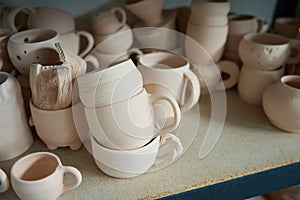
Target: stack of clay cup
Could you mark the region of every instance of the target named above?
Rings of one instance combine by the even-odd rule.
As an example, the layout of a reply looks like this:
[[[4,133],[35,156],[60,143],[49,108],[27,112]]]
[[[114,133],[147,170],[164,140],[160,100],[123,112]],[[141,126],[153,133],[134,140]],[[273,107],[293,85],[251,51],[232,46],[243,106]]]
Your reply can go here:
[[[273,83],[277,82],[284,74],[284,64],[292,64],[299,63],[300,57],[300,47],[299,43],[277,34],[265,33],[252,33],[244,36],[239,45],[239,56],[242,61],[243,65],[240,73],[238,85],[238,92],[241,99],[248,103],[256,105],[261,105],[263,93],[266,87]]]
[[[145,172],[155,163],[160,144],[160,140],[164,138],[168,138],[172,140],[180,141],[176,136],[169,133],[176,129],[180,123],[181,115],[180,108],[177,102],[173,97],[166,94],[154,94],[150,93],[144,88],[143,77],[141,73],[131,59],[127,59],[116,64],[111,65],[107,68],[102,70],[95,70],[77,78],[79,97],[83,106],[83,110],[88,126],[90,134],[85,139],[90,140],[92,153],[97,166],[105,173],[111,176],[121,178],[128,178],[137,176]],[[167,105],[171,108],[171,117],[168,124],[160,126],[156,121],[156,113],[152,108],[158,101],[165,101]],[[176,145],[181,147],[181,142]]]
[[[189,59],[194,63],[201,64],[211,64],[212,60],[216,63],[222,58],[224,50],[228,32],[228,18],[227,16],[230,9],[230,2],[226,1],[227,0],[221,1],[207,1],[193,0],[191,4],[191,14],[187,25],[187,29],[186,34],[200,44],[207,51],[208,55],[204,53],[203,54],[199,53],[193,49],[193,46],[186,42],[186,54]]]
[[[138,42],[140,48],[150,48],[161,49],[174,52],[181,54],[183,49],[177,41],[177,35],[175,30],[176,28],[176,22],[177,10],[163,10],[163,0],[125,0],[125,7],[138,18],[139,21],[132,26],[136,29],[134,31],[135,37]]]
[[[16,17],[23,11],[28,11],[27,25],[27,29],[33,29],[37,28],[50,29],[57,31],[59,33],[62,45],[81,57],[83,57],[89,53],[92,49],[94,45],[94,40],[92,34],[86,31],[82,30],[76,30],[74,17],[68,12],[64,10],[58,8],[48,7],[39,7],[21,6],[23,7],[18,7],[9,12],[8,17],[8,24],[12,32],[18,32],[16,21]],[[85,47],[81,47],[83,46],[85,39],[86,41]]]
[[[86,59],[86,61],[90,62],[95,70],[97,68],[102,68],[106,67],[114,62],[120,61],[128,58],[130,54],[127,54],[128,48],[129,50],[133,43],[133,34],[131,28],[126,23],[127,17],[126,13],[123,8],[119,7],[114,7],[108,11],[102,12],[95,16],[92,20],[92,25],[96,48],[92,52]]]

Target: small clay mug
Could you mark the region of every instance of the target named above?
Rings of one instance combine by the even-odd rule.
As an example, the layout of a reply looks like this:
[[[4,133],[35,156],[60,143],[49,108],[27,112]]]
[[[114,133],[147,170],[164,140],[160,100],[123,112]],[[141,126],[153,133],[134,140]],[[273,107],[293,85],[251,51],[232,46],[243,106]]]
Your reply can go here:
[[[279,34],[288,38],[295,39],[298,33],[298,29],[300,28],[300,19],[295,18],[291,17],[278,17],[277,19],[276,17],[274,24],[274,28],[273,28],[275,33]]]
[[[58,156],[52,153],[46,152],[37,152],[25,156],[15,162],[11,169],[11,183],[14,190],[20,199],[25,200],[37,200],[46,199],[53,200],[57,199],[60,195],[67,191],[77,188],[80,184],[82,179],[82,175],[76,168],[69,166],[63,166]],[[71,174],[74,178],[72,182],[67,184],[64,183],[64,174]]]

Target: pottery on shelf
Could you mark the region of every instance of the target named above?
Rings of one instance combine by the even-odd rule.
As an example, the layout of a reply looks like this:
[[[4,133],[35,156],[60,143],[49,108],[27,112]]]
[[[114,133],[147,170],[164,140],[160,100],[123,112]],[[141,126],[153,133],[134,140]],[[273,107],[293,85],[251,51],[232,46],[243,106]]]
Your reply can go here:
[[[300,99],[300,75],[288,75],[281,78],[281,80],[273,84],[266,88],[263,95],[263,109],[265,113],[273,125],[287,132],[300,133],[300,103],[299,105]]]

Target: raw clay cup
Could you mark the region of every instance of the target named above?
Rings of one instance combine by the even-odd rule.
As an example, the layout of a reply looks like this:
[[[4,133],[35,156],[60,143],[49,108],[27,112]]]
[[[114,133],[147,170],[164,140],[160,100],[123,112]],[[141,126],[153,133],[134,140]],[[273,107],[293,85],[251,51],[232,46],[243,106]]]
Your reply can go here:
[[[80,185],[82,178],[81,174],[76,168],[68,166],[63,166],[59,158],[54,154],[46,152],[36,152],[28,155],[22,158],[15,162],[11,170],[11,183],[14,190],[20,199],[25,200],[39,200],[43,199],[54,200],[58,198],[62,194],[67,191],[74,189]],[[74,178],[72,182],[64,185],[64,174],[71,174]]]
[[[81,142],[79,137],[77,134],[76,129],[74,123],[72,111],[72,107],[64,109],[58,110],[42,110],[34,106],[31,99],[30,103],[30,107],[32,115],[30,119],[30,124],[35,126],[38,135],[43,141],[47,146],[48,149],[53,150],[59,147],[64,147],[69,146],[73,150],[78,150],[81,146]]]
[[[142,72],[143,78],[144,86],[149,93],[154,94],[166,94],[176,99],[180,106],[182,111],[186,111],[193,107],[198,101],[200,94],[200,87],[199,82],[197,77],[190,69],[190,65],[188,61],[184,58],[178,55],[172,53],[166,52],[154,52],[152,53],[146,54],[138,56],[138,69]],[[186,92],[187,87],[190,87],[191,94],[188,100],[186,100]],[[166,116],[171,117],[170,109],[166,109]]]
[[[59,34],[54,30],[42,29],[32,29],[16,33],[9,38],[7,47],[9,56],[14,66],[18,71],[24,75],[28,76],[31,63],[50,64],[48,63],[42,63],[48,61],[53,57],[52,63],[58,62],[59,64],[60,60],[56,60],[57,55],[57,51],[56,44],[61,42],[59,38]]]
[[[114,7],[109,11],[101,13],[95,17],[94,17],[92,22],[93,28],[94,33],[96,34],[105,35],[113,33],[123,27],[126,23],[126,18],[127,20],[126,13],[121,7]],[[119,13],[121,17],[121,19],[119,20],[116,15]]]
[[[153,138],[159,135],[163,135],[176,129],[180,123],[181,115],[177,101],[170,97],[162,95],[152,95],[147,93],[144,88],[143,91],[127,100],[107,106],[90,109],[85,108],[85,112],[89,127],[92,134],[99,143],[103,146],[110,149],[119,149],[126,150],[139,148],[148,143]],[[154,114],[151,107],[160,100],[164,100],[169,103],[173,110],[172,116],[174,116],[171,124],[165,127],[156,127],[155,123]]]

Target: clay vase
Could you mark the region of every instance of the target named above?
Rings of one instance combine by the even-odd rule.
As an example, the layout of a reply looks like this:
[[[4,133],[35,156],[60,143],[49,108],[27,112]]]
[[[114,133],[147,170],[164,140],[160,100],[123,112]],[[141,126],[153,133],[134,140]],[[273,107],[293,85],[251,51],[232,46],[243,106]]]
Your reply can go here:
[[[281,78],[281,80],[273,84],[266,88],[263,95],[263,102],[262,100],[263,109],[265,113],[273,125],[285,131],[289,132],[300,133],[300,106],[299,102],[300,102],[300,75],[288,75]]]

